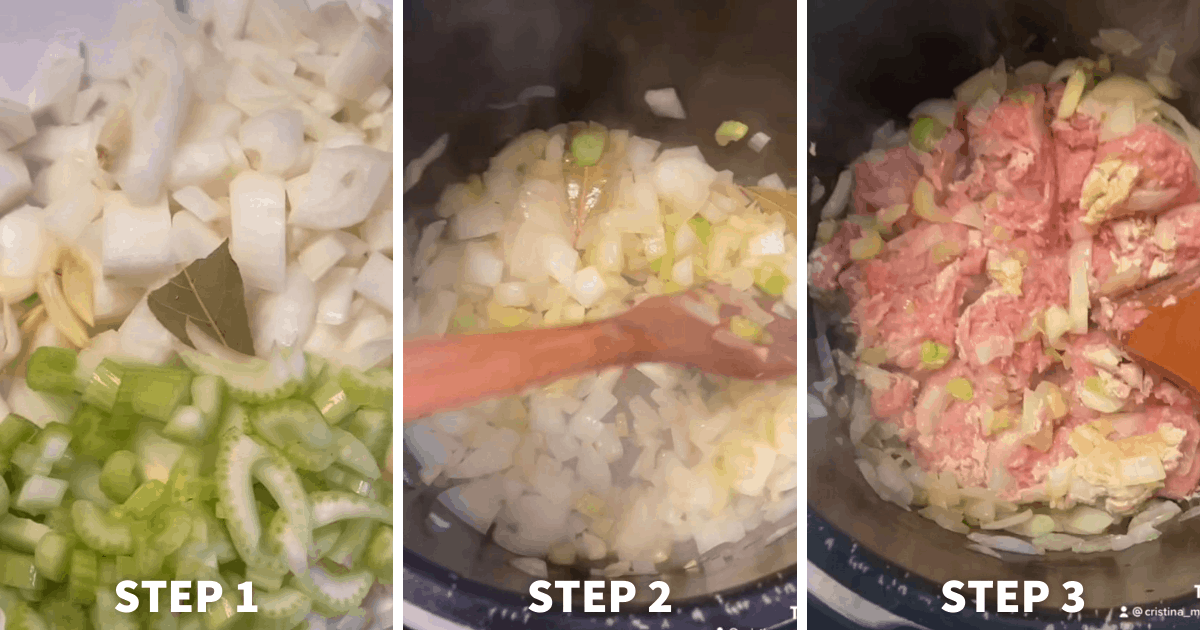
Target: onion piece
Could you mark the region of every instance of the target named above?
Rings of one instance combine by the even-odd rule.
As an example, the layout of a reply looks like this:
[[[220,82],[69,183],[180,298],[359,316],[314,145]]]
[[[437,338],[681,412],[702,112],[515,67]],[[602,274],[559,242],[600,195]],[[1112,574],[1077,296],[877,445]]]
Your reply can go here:
[[[392,309],[393,285],[393,265],[392,260],[383,255],[373,251],[367,261],[360,270],[355,280],[354,290],[391,313]]]
[[[367,216],[391,175],[391,155],[373,148],[362,146],[347,146],[338,148],[324,148],[315,156],[305,196],[300,204],[292,209],[288,223],[315,229],[335,229],[347,227],[362,222]]]
[[[1071,332],[1080,335],[1086,334],[1088,330],[1088,311],[1090,307],[1088,280],[1091,274],[1092,240],[1090,236],[1073,243],[1069,253],[1068,259],[1070,286],[1068,311],[1071,321]]]
[[[283,291],[285,285],[287,252],[286,247],[285,206],[283,180],[277,177],[250,170],[240,174],[230,183],[231,225],[230,253],[242,272],[247,285],[275,292]]]
[[[677,119],[686,119],[686,114],[674,88],[670,87],[661,89],[645,91],[644,99],[656,116]]]
[[[771,140],[770,136],[762,132],[756,132],[748,141],[748,146],[757,153],[761,153],[764,148]]]

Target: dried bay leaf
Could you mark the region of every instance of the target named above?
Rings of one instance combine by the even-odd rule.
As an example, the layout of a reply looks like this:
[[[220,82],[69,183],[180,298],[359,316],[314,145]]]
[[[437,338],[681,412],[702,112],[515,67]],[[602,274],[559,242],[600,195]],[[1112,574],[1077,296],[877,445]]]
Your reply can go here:
[[[753,187],[744,187],[743,190],[766,212],[771,212],[783,215],[787,221],[789,230],[795,233],[797,229],[798,195],[792,192],[755,186]]]
[[[254,357],[254,348],[244,294],[244,283],[236,263],[230,255],[228,239],[207,257],[193,262],[164,286],[151,292],[148,297],[148,306],[158,321],[174,335],[189,346],[195,347],[186,333],[186,325],[189,320],[219,343],[237,352]]]

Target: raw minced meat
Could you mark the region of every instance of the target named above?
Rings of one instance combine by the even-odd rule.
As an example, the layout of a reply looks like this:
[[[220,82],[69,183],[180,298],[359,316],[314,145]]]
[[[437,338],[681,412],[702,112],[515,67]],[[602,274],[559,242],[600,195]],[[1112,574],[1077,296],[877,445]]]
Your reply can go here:
[[[1104,126],[1090,108],[1058,119],[1064,86],[1025,85],[983,105],[960,107],[953,126],[919,152],[912,145],[875,152],[855,165],[854,222],[845,221],[831,240],[810,254],[809,285],[824,292],[841,290],[851,299],[847,321],[857,336],[859,354],[872,359],[871,409],[874,417],[893,427],[925,472],[952,473],[959,486],[989,489],[1005,501],[1090,502],[1122,514],[1152,495],[1178,499],[1193,494],[1200,479],[1200,434],[1191,399],[1123,354],[1111,337],[1134,327],[1149,306],[1115,298],[1200,265],[1200,188],[1189,150],[1156,123],[1140,123],[1123,137],[1101,139]],[[1126,485],[1105,481],[1104,467],[1079,450],[1083,434],[1095,435],[1140,456],[1148,454],[1162,468],[1159,478]],[[1091,257],[1086,279],[1092,301],[1088,334],[1073,334],[1070,255],[1073,242],[1091,241]],[[879,252],[865,260],[850,260],[850,243],[877,217],[898,204],[910,204],[901,220],[876,226],[885,240]],[[1051,487],[1073,459],[1084,460],[1069,489]],[[931,183],[933,208],[923,207],[918,181]]]

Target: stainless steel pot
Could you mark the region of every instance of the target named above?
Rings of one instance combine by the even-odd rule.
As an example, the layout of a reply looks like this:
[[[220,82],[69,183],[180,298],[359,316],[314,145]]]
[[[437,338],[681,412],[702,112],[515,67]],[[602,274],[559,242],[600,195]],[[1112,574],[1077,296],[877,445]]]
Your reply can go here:
[[[791,186],[796,183],[796,3],[780,0],[757,3],[700,2],[677,5],[667,0],[598,2],[537,2],[469,0],[462,2],[405,2],[405,163],[417,156],[442,133],[450,133],[448,152],[427,170],[420,184],[405,195],[404,216],[419,226],[429,222],[439,192],[446,184],[486,170],[487,160],[518,133],[574,120],[590,120],[664,141],[667,146],[698,145],[713,167],[733,169],[751,182],[776,172]],[[660,626],[659,616],[644,613],[657,594],[646,585],[657,579],[669,583],[674,612],[664,617],[672,628],[769,627],[790,623],[796,602],[795,531],[768,544],[731,545],[711,551],[700,572],[677,571],[634,579],[638,595],[631,609],[635,616],[533,614],[526,610],[531,577],[509,566],[512,555],[454,519],[435,498],[445,488],[423,486],[416,479],[414,462],[406,453],[404,499],[405,601],[473,628],[534,627],[634,627],[635,619]],[[744,141],[721,149],[712,137],[718,125],[728,119],[738,119],[773,137],[761,155],[750,150]],[[675,86],[689,117],[681,122],[653,117],[642,97],[647,89]],[[500,110],[488,106],[513,102],[523,89],[533,85],[552,85],[557,94]],[[551,567],[550,579],[586,579],[585,571]]]
[[[1042,557],[1005,556],[1004,561],[966,550],[966,539],[878,498],[858,473],[847,431],[848,421],[831,410],[831,417],[808,420],[810,562],[871,602],[929,628],[1074,627],[1105,620],[1145,624],[1147,619],[1120,618],[1121,606],[1169,606],[1200,609],[1195,586],[1200,583],[1200,520],[1166,526],[1162,538],[1124,551],[1082,555],[1054,552]],[[1194,43],[1188,31],[1200,12],[1196,2],[1109,2],[1087,3],[1028,1],[955,2],[950,0],[926,0],[889,4],[852,0],[816,0],[810,3],[808,139],[816,143],[816,157],[809,160],[810,170],[830,190],[839,170],[869,147],[871,132],[890,118],[904,125],[911,107],[926,99],[949,96],[953,87],[1002,55],[1012,67],[1038,58],[1054,63],[1068,57],[1098,54],[1088,43],[1100,28],[1129,28],[1155,51],[1162,40],[1174,36],[1184,50],[1175,64],[1186,90],[1196,90]],[[941,584],[948,580],[1042,580],[1051,586],[1050,598],[1028,615],[982,615],[969,610],[955,614],[942,612]],[[822,380],[821,346],[848,344],[830,313],[810,312],[809,384]],[[1058,609],[1066,599],[1060,584],[1073,580],[1083,584],[1086,607],[1082,614],[1069,616]],[[1197,627],[1197,620],[1176,617],[1151,621],[1154,628]],[[1195,121],[1198,101],[1188,96],[1178,106]],[[809,235],[815,234],[819,204],[809,211]]]

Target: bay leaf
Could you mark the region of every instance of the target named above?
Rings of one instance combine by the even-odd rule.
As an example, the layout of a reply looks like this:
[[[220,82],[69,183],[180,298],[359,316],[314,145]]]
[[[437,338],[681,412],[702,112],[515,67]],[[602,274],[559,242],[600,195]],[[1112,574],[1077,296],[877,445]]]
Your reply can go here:
[[[797,193],[775,189],[754,186],[742,188],[764,211],[777,213],[784,216],[791,231],[795,234],[797,227],[798,197]]]
[[[215,340],[234,351],[254,357],[253,342],[245,300],[243,279],[236,263],[231,257],[228,239],[207,257],[193,262],[165,285],[151,292],[148,297],[149,309],[159,322],[179,339],[191,347],[195,347],[187,335],[186,324],[189,320]]]

